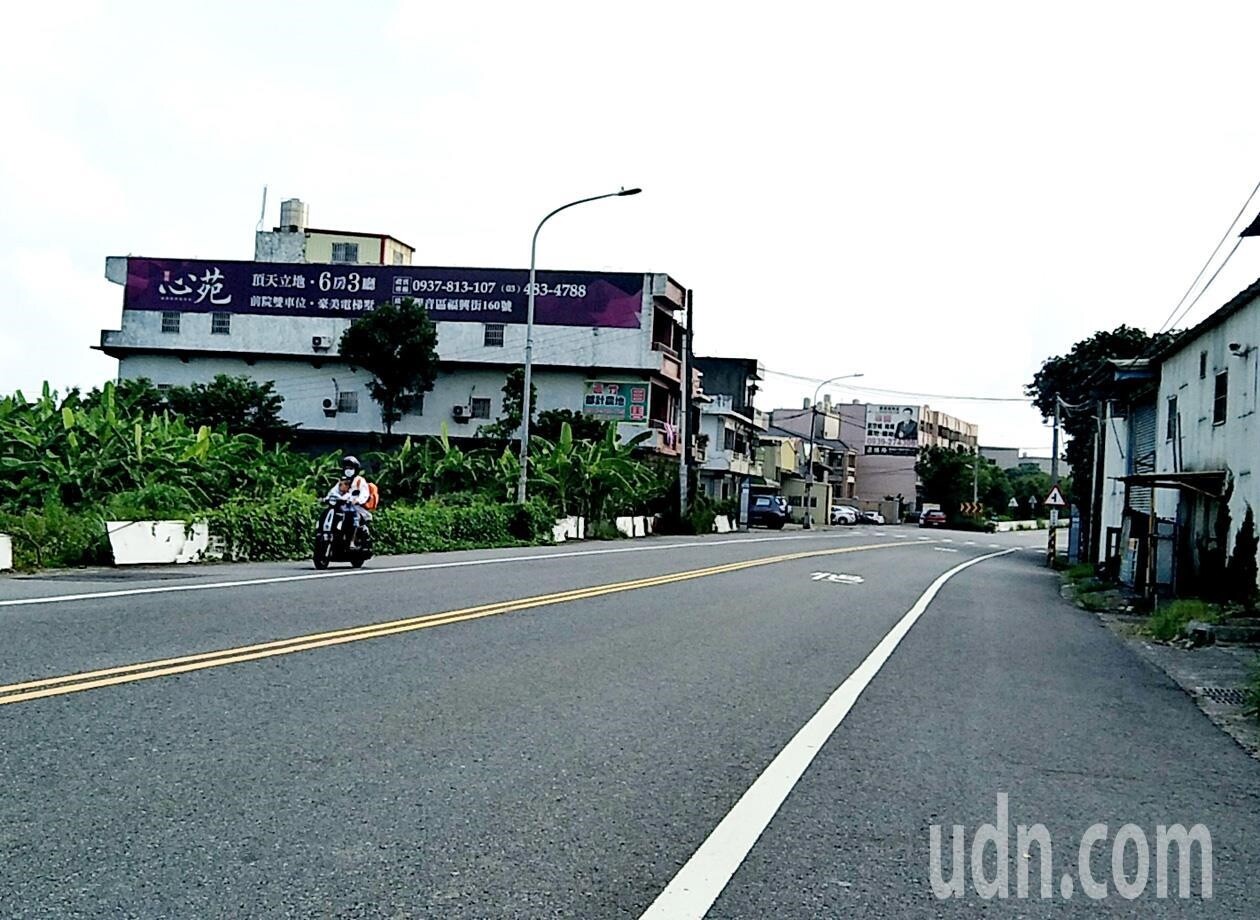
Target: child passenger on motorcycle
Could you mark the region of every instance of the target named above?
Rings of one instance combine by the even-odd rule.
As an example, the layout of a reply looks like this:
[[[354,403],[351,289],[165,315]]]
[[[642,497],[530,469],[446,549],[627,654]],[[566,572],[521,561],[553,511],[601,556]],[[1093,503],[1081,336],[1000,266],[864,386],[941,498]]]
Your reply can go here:
[[[348,515],[350,515],[355,537],[352,543],[357,543],[362,531],[362,526],[372,519],[372,514],[363,506],[368,502],[370,494],[367,481],[360,473],[360,466],[356,458],[349,456],[343,458],[342,476],[325,497],[325,501],[342,501],[346,503]]]

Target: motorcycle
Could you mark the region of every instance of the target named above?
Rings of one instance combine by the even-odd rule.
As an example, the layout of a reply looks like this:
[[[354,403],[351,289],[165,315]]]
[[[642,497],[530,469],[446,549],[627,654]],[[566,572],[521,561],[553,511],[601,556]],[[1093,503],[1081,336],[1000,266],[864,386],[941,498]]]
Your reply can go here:
[[[373,555],[370,546],[370,536],[366,523],[360,523],[357,542],[350,512],[351,502],[328,499],[327,509],[320,517],[314,543],[314,565],[316,569],[326,569],[331,562],[349,562],[353,568],[359,568]]]

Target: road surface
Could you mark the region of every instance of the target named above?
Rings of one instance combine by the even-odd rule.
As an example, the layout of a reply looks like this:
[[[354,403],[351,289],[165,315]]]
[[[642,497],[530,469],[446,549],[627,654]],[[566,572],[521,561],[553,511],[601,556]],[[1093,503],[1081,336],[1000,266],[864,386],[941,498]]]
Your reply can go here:
[[[0,580],[0,917],[413,917],[738,918],[1042,916],[1255,917],[1260,896],[1260,766],[1209,723],[1182,693],[1058,595],[1058,579],[1041,565],[1041,537],[864,527],[803,533],[674,538],[372,560],[368,569],[317,574],[298,563],[124,572],[93,571]],[[1178,825],[1210,832],[1211,898],[1194,870],[1189,898],[1179,898],[1176,859],[1167,898],[1156,894],[1156,828]],[[984,901],[969,859],[977,832],[998,821],[1000,800],[1009,817],[1008,898]],[[1150,844],[1149,884],[1130,902],[1118,889],[1140,869],[1133,833],[1115,875],[1112,840],[1134,825]],[[1052,841],[1047,898],[1039,895],[1041,857],[1015,839],[1017,825],[1042,824]],[[952,827],[960,824],[965,854],[959,897],[937,897],[950,875]],[[1081,837],[1101,822],[1111,835],[1086,853],[1088,878],[1078,864]],[[981,880],[997,871],[997,844],[981,852]],[[1021,899],[1015,883],[1022,862],[1031,872],[1032,895]],[[932,825],[944,841],[933,873]]]

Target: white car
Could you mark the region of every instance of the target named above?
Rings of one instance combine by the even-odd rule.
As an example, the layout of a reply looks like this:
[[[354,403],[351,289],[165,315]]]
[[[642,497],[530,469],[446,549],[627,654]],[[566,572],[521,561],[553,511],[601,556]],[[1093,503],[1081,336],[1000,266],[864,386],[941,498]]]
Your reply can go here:
[[[885,519],[881,513],[877,511],[862,511],[860,517],[861,522],[865,523],[881,525],[885,524]]]
[[[854,525],[858,523],[860,515],[857,509],[847,506],[833,506],[830,510],[830,523],[833,525]]]

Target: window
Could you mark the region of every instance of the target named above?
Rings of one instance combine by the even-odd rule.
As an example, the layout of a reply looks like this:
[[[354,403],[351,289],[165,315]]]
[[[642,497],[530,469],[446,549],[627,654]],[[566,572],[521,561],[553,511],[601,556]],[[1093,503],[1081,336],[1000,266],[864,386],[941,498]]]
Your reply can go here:
[[[483,343],[485,347],[503,347],[504,343],[504,324],[492,323],[486,323],[484,329],[484,339]]]
[[[1199,357],[1199,379],[1206,379],[1207,362],[1207,351],[1201,351]]]
[[[731,429],[724,429],[724,451],[734,451],[736,442],[735,437],[735,432]]]
[[[471,414],[472,418],[481,419],[489,419],[491,416],[491,400],[488,398],[473,398],[471,401]]]
[[[229,335],[231,331],[231,323],[232,315],[229,313],[213,313],[211,316],[211,334]]]
[[[415,416],[422,416],[424,408],[424,393],[422,392],[414,395],[407,410],[407,414]]]
[[[346,243],[333,243],[331,261],[334,263],[358,263],[359,259],[359,247],[358,243]]]
[[[393,265],[405,265],[405,254],[402,252],[397,250],[393,252]]]
[[[181,312],[163,312],[161,318],[161,333],[176,334],[180,333],[181,321]]]
[[[1216,375],[1213,408],[1213,425],[1219,425],[1224,424],[1226,420],[1228,381],[1228,371],[1222,371]]]
[[[357,391],[340,391],[338,395],[337,406],[338,413],[354,414],[358,412],[358,395]]]
[[[1167,400],[1166,439],[1170,441],[1176,439],[1177,427],[1177,409],[1178,401],[1176,396],[1171,396]]]

